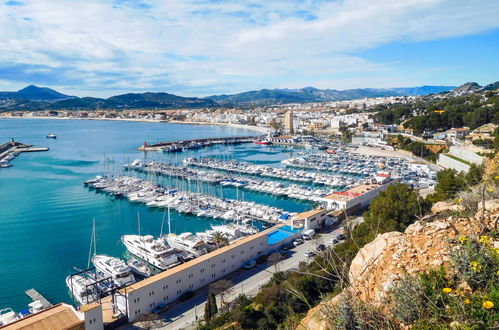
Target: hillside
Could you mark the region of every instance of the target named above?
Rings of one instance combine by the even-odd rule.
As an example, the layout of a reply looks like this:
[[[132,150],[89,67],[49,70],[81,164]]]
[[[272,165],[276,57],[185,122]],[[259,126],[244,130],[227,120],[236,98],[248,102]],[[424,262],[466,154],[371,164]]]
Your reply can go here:
[[[31,85],[16,92],[0,92],[0,111],[17,110],[58,110],[62,109],[77,110],[118,109],[147,109],[200,108],[222,106],[253,106],[277,104],[296,103],[318,102],[378,97],[433,94],[451,90],[453,86],[427,86],[403,88],[377,89],[370,88],[345,90],[319,89],[312,87],[307,87],[299,89],[265,89],[228,95],[216,95],[203,98],[193,97],[184,97],[162,92],[129,93],[113,96],[106,99],[101,98],[87,97],[80,98],[63,94],[49,88]]]
[[[415,222],[403,232],[391,232],[378,235],[375,240],[365,245],[357,254],[350,266],[349,275],[350,285],[334,298],[324,301],[316,307],[310,310],[297,329],[331,329],[331,322],[337,321],[338,313],[345,301],[357,301],[361,304],[376,306],[382,314],[398,319],[406,317],[405,312],[400,310],[400,303],[404,302],[400,296],[394,296],[407,281],[415,280],[414,275],[425,274],[446,281],[439,274],[441,267],[451,276],[457,276],[453,286],[451,282],[434,284],[441,287],[434,288],[437,295],[442,295],[452,304],[454,299],[461,295],[461,302],[472,305],[480,292],[482,283],[475,283],[475,279],[467,277],[464,269],[455,274],[455,264],[466,255],[455,252],[459,250],[463,253],[475,246],[474,238],[479,249],[499,248],[499,241],[492,236],[487,236],[483,233],[496,231],[499,220],[499,199],[486,201],[484,213],[480,209],[473,217],[461,217],[438,215],[444,210],[434,208],[435,213],[424,220]],[[499,298],[485,295],[477,304],[477,308],[487,312],[481,305],[486,301]],[[420,298],[417,291],[413,287],[411,296],[406,298],[417,304]],[[492,274],[491,284],[498,288],[497,274]],[[464,267],[474,267],[473,259],[462,265]],[[448,292],[456,292],[457,297],[445,296]],[[416,312],[420,310],[417,306],[413,306]],[[491,317],[494,318],[494,312],[490,311]],[[481,270],[486,271],[484,263]],[[447,320],[447,317],[442,317],[442,321]],[[397,301],[399,306],[393,306]],[[400,311],[398,315],[393,311]],[[408,315],[405,321],[409,320]]]
[[[318,89],[313,87],[309,87],[298,89],[272,89],[274,90],[265,89],[229,95],[214,95],[207,98],[217,102],[223,105],[263,105],[285,103],[294,103],[313,102],[336,101],[366,98],[395,96],[414,95],[422,95],[433,94],[452,90],[456,86],[422,86],[420,87],[377,89],[371,88],[343,90],[325,89]]]
[[[53,101],[67,99],[76,98],[73,96],[71,96],[60,93],[52,89],[44,87],[39,87],[32,85],[30,85],[20,90],[15,92],[0,92],[0,100],[11,99],[33,101]]]

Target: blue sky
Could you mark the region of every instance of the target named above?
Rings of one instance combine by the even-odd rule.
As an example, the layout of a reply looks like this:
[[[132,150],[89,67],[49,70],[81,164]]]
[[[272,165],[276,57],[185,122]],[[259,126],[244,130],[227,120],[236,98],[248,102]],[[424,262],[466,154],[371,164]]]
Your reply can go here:
[[[104,97],[124,92],[161,91],[188,96],[199,96],[246,91],[263,88],[297,88],[307,86],[340,89],[371,87],[397,87],[427,85],[459,85],[470,80],[483,84],[499,80],[499,67],[496,59],[499,52],[499,2],[486,0],[465,1],[461,0],[349,0],[337,1],[315,0],[251,0],[239,1],[217,0],[50,0],[44,1],[0,0],[0,90],[17,90],[29,84],[47,86],[72,95]]]

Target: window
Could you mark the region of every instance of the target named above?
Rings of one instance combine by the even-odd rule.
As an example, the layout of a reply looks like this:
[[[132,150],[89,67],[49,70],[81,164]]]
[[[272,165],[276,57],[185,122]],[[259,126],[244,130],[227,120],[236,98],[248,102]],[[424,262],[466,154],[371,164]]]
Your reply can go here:
[[[177,279],[176,283],[178,284],[181,283],[181,279]]]
[[[204,273],[205,269],[204,268],[200,270],[200,273]]]
[[[252,246],[251,245],[250,250],[253,250],[254,247]]]
[[[166,286],[163,286],[163,290],[166,290],[168,287],[168,285],[164,285]]]

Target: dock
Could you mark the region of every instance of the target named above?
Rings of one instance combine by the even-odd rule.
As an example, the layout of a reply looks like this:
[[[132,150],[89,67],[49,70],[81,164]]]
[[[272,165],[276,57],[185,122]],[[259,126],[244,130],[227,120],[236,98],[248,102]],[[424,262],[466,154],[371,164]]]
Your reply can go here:
[[[27,152],[40,152],[47,151],[50,149],[46,147],[34,147],[31,145],[25,144],[18,142],[14,141],[10,141],[0,145],[0,163],[3,159],[5,163],[6,162],[13,158],[20,153]]]
[[[29,289],[25,291],[26,295],[28,295],[33,301],[39,301],[42,305],[44,309],[48,308],[53,306],[50,302],[37,291],[34,289]]]
[[[161,151],[169,147],[175,146],[179,147],[188,146],[194,144],[202,144],[206,146],[216,144],[228,144],[251,143],[260,136],[232,136],[230,137],[201,138],[197,139],[185,140],[170,141],[166,142],[161,142],[149,145],[146,143],[142,146],[138,148],[138,150],[145,151]]]

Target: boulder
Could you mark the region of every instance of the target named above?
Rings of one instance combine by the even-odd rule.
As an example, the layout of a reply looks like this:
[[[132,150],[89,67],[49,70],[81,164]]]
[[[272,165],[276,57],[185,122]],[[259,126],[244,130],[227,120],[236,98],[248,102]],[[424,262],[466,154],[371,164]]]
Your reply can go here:
[[[439,213],[445,212],[451,210],[451,204],[447,202],[441,201],[434,204],[431,209],[432,213],[436,214]]]

